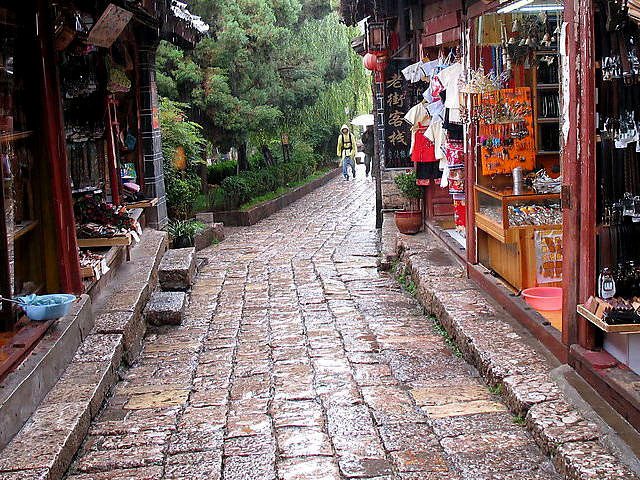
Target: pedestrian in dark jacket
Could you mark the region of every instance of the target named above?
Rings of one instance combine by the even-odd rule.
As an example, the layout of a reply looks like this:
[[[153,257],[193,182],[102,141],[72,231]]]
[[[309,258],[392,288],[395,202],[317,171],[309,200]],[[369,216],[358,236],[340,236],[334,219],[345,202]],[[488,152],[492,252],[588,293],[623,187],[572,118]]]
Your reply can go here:
[[[366,171],[365,176],[370,175],[372,158],[374,154],[374,134],[373,129],[369,124],[366,129],[361,138],[363,145],[363,151],[365,154],[365,163]]]

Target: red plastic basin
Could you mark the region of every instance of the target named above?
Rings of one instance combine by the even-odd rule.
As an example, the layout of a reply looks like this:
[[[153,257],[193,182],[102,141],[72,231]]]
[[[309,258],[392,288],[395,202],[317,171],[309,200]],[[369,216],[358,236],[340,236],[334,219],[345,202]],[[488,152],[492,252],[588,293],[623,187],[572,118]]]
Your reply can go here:
[[[522,291],[522,295],[530,306],[539,311],[557,311],[562,309],[562,288],[558,287],[532,287],[534,288],[529,288]]]

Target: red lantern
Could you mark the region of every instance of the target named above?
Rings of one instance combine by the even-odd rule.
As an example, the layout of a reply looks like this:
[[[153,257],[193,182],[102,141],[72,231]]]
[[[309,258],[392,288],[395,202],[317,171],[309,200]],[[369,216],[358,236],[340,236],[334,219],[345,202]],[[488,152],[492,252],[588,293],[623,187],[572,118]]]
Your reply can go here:
[[[381,72],[385,71],[386,65],[386,61],[382,60],[377,56],[373,54],[369,53],[363,57],[363,64],[365,68],[372,71]]]

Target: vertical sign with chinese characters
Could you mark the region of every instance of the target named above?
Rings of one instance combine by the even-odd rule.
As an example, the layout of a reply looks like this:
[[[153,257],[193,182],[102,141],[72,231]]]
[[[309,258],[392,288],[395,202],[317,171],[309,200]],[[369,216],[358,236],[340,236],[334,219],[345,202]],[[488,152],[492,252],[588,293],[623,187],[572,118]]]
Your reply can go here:
[[[411,106],[409,87],[401,72],[408,62],[396,60],[391,62],[385,72],[384,81],[385,134],[385,168],[403,168],[412,166],[410,159],[411,132],[410,126],[403,118]]]

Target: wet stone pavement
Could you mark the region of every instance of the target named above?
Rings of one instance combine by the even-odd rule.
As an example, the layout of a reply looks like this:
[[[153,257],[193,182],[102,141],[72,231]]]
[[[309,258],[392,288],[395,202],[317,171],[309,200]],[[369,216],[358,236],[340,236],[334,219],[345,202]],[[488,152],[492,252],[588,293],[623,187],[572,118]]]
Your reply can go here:
[[[546,480],[559,478],[532,439],[467,363],[453,354],[414,299],[402,290],[395,279],[376,270],[377,240],[374,210],[374,183],[361,177],[353,183],[337,179],[256,226],[232,229],[225,242],[204,251],[209,263],[197,277],[183,325],[151,330],[137,363],[123,373],[106,405],[93,422],[85,442],[67,474],[69,480],[107,479],[312,480],[363,478],[379,480]]]

